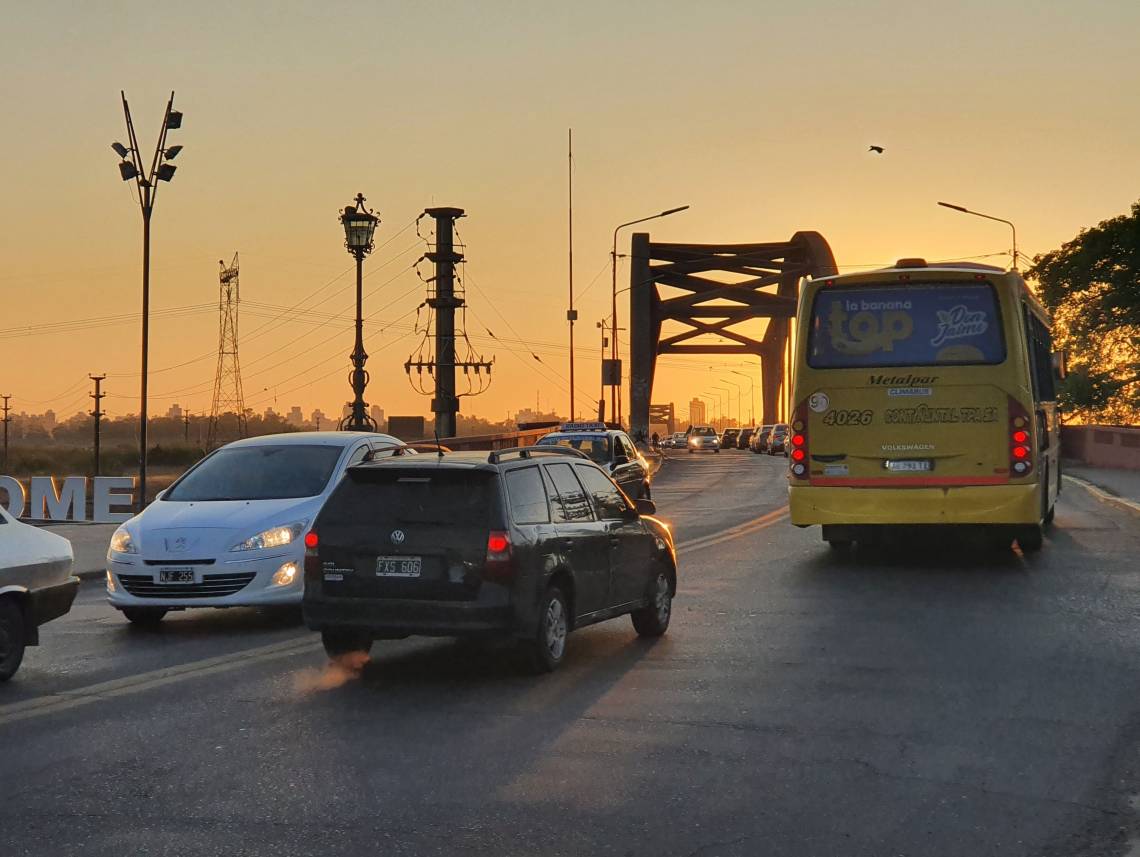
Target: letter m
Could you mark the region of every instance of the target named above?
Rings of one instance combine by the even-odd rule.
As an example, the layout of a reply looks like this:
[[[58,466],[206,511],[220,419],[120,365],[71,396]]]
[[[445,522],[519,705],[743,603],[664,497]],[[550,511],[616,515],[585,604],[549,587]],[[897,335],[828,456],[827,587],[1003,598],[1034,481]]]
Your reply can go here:
[[[62,489],[58,489],[54,477],[31,477],[31,504],[30,517],[35,520],[72,521],[84,520],[86,513],[86,478],[81,476],[68,477],[63,480]]]

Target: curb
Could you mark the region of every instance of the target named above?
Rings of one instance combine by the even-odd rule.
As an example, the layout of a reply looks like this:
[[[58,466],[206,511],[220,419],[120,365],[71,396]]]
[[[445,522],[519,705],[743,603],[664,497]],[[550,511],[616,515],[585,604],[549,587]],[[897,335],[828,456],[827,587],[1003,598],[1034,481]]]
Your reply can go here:
[[[1096,485],[1083,479],[1067,474],[1062,474],[1062,478],[1068,480],[1084,489],[1100,501],[1131,512],[1140,515],[1140,503],[1113,495]]]

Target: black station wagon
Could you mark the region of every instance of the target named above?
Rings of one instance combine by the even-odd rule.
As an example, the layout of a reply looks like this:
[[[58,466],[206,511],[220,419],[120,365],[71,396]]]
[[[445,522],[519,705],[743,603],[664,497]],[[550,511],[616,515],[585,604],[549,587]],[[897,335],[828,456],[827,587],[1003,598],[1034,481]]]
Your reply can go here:
[[[560,447],[530,447],[489,453],[461,453],[370,462],[351,467],[318,516],[306,540],[304,614],[307,627],[321,632],[326,651],[333,658],[368,652],[374,640],[402,638],[411,635],[448,636],[506,635],[516,637],[538,671],[552,671],[563,659],[569,631],[628,613],[638,634],[657,637],[667,631],[676,584],[676,555],[669,527],[655,518],[652,500],[631,501],[601,469],[581,453]]]

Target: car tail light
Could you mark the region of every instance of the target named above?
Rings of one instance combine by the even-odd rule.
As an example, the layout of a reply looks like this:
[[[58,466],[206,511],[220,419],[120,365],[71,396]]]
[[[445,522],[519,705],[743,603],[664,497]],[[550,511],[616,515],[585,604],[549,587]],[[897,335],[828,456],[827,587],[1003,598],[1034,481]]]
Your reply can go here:
[[[1021,404],[1016,399],[1009,397],[1009,450],[1010,474],[1014,477],[1020,477],[1028,475],[1033,469],[1033,453],[1030,416]]]
[[[789,469],[791,478],[797,480],[808,480],[810,476],[810,469],[808,449],[808,409],[806,400],[798,405],[794,412],[790,428],[790,436],[785,436],[785,444],[790,443],[791,449],[789,456]]]
[[[318,552],[319,539],[318,534],[314,531],[309,531],[304,537],[305,552],[304,565],[305,577],[310,578],[319,575],[320,571]]]
[[[317,548],[319,544],[319,539],[318,534],[314,531],[310,531],[304,536],[304,541],[306,552],[315,554]]]
[[[514,568],[510,538],[508,533],[504,531],[491,531],[488,536],[483,578],[493,582],[509,582],[514,576]]]

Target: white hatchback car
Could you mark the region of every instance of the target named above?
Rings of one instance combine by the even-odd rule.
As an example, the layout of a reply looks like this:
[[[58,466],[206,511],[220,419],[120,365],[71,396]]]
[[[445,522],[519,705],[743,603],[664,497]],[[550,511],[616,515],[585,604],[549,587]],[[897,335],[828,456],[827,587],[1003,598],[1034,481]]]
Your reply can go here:
[[[375,433],[339,432],[304,432],[246,438],[217,449],[197,463],[138,515],[125,522],[112,536],[107,556],[108,567],[106,581],[109,603],[136,624],[158,623],[168,611],[197,607],[300,605],[303,593],[304,537],[327,498],[349,466],[368,459],[415,453],[396,437]]]

